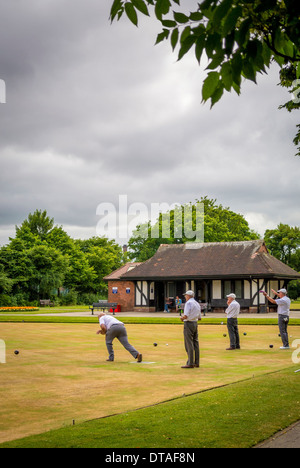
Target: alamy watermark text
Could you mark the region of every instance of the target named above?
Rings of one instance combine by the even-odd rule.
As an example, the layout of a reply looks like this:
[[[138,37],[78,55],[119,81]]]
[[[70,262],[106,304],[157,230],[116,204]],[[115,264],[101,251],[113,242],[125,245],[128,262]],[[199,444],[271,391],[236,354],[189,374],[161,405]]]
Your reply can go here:
[[[1,339],[0,340],[0,364],[6,364],[6,348],[5,341]]]
[[[6,104],[6,84],[4,80],[2,79],[0,79],[0,103],[2,104]]]
[[[129,205],[127,195],[120,195],[118,206],[108,202],[99,204],[95,213],[100,217],[96,230],[98,236],[106,236],[126,240],[131,236],[138,226],[140,226],[138,236],[144,239],[151,238],[155,239],[162,238],[170,238],[172,233],[174,238],[179,239],[184,237],[189,240],[193,240],[196,242],[204,242],[204,202],[199,202],[193,205],[189,204],[183,206],[177,203],[170,204],[166,203],[151,203],[149,208],[146,204],[139,202],[135,202]],[[161,223],[157,222],[160,218]]]

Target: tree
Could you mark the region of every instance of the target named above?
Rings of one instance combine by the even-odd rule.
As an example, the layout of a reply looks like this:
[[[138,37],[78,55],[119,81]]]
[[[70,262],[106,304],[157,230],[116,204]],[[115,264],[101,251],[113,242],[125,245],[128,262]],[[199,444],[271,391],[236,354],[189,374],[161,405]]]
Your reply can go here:
[[[75,241],[65,232],[61,226],[55,226],[51,231],[47,233],[46,240],[47,244],[62,252],[65,255],[72,255],[72,251],[74,250],[75,246]]]
[[[11,291],[13,284],[13,280],[10,279],[4,271],[4,269],[3,265],[0,265],[0,294],[4,293],[8,293]]]
[[[197,203],[203,203],[204,207],[204,241],[209,242],[240,241],[258,239],[259,235],[249,228],[248,223],[243,216],[232,211],[228,208],[216,204],[216,200],[210,199],[203,196],[200,200],[196,200],[195,204],[190,203],[185,205],[181,205],[177,210],[172,210],[164,215],[160,214],[154,226],[149,222],[137,227],[128,243],[130,257],[138,261],[145,261],[153,256],[161,244],[167,244],[184,243],[193,241],[190,236],[187,238],[185,230],[186,222],[185,213],[192,213],[192,220],[188,220],[188,224],[191,224],[191,231],[196,232],[196,211],[195,207]],[[180,238],[176,232],[176,226],[179,226]],[[170,232],[169,237],[164,237],[164,232]],[[180,216],[181,227],[178,224],[178,216]],[[152,232],[158,233],[158,236],[153,237]],[[190,209],[185,210],[186,206]]]
[[[285,65],[280,72],[280,76],[281,86],[288,88],[290,93],[293,95],[293,99],[284,104],[279,106],[279,109],[285,109],[289,112],[300,109],[299,89],[300,91],[300,80],[295,80],[298,75],[297,68],[295,63]],[[294,143],[298,148],[297,156],[300,156],[300,124],[297,126],[298,130],[296,135],[294,139]]]
[[[86,256],[90,266],[93,268],[95,275],[94,283],[91,289],[94,293],[107,291],[107,284],[103,280],[104,277],[122,265],[122,248],[113,240],[109,240],[104,237],[94,237],[87,240],[75,240],[76,244]]]
[[[288,293],[289,297],[293,300],[297,300],[300,296],[300,281],[296,280],[289,282],[288,291]]]
[[[28,279],[27,286],[32,300],[48,298],[54,294],[54,290],[59,288],[63,283],[68,264],[68,260],[62,253],[55,249],[46,245],[36,245],[26,253],[30,264],[30,271],[28,275]]]
[[[51,231],[54,225],[54,219],[48,216],[46,210],[42,211],[37,209],[33,214],[29,214],[27,219],[23,221],[22,225],[20,227],[16,226],[16,233],[17,237],[22,235],[23,231],[29,230],[32,235],[37,236],[42,240],[44,240],[49,232]]]
[[[69,263],[69,267],[66,272],[64,281],[63,286],[70,290],[74,290],[80,294],[88,293],[94,290],[94,286],[96,277],[96,274],[93,267],[89,263],[88,259],[85,254],[81,251],[79,247],[75,245],[70,255],[68,255]]]
[[[16,238],[10,238],[9,244],[0,248],[0,305],[24,305],[29,302],[44,298],[54,297],[58,288],[64,288],[66,293],[72,300],[76,299],[89,301],[89,297],[95,293],[99,296],[107,291],[107,285],[103,281],[103,277],[123,264],[122,248],[113,241],[103,238],[94,237],[87,240],[74,240],[65,232],[62,226],[54,226],[54,219],[49,217],[46,211],[36,210],[33,214],[29,214],[20,226],[16,226]],[[77,295],[85,295],[83,299]]]
[[[4,247],[0,251],[0,266],[7,277],[11,279],[11,295],[23,294],[27,295],[29,301],[33,301],[42,298],[47,298],[53,294],[53,289],[60,287],[63,283],[68,264],[68,260],[57,250],[44,244],[38,243],[29,248],[21,239],[17,238],[11,240],[10,244]]]
[[[15,295],[21,293],[27,293],[29,289],[29,279],[32,273],[32,266],[28,256],[28,252],[29,248],[23,240],[17,238],[15,239],[11,239],[10,243],[0,249],[0,264],[6,276],[14,280],[10,294]]]
[[[266,231],[264,236],[266,245],[272,255],[285,263],[300,273],[300,227],[293,227],[281,223],[275,229]],[[289,283],[288,292],[291,299],[297,299],[300,295],[300,280],[294,280]]]
[[[300,272],[300,231],[299,227],[292,227],[288,225],[280,223],[276,229],[271,230],[267,230],[264,237],[266,245],[272,255],[280,260]]]
[[[205,0],[200,3],[196,1],[192,12],[187,12],[180,0],[114,0],[111,8],[110,17],[111,21],[118,20],[125,14],[134,25],[138,26],[138,14],[153,15],[159,22],[162,28],[156,39],[156,44],[169,39],[173,51],[178,47],[178,60],[182,59],[187,53],[194,52],[199,65],[205,53],[208,60],[208,75],[203,84],[202,91],[203,102],[210,100],[212,107],[221,99],[225,91],[229,92],[233,90],[239,95],[241,91],[242,79],[250,80],[256,83],[258,73],[265,73],[273,61],[277,62],[281,69],[287,69],[290,76],[288,85],[295,96],[296,105],[295,109],[299,109],[299,99],[300,85],[296,80],[300,80],[300,0]],[[300,129],[294,141],[297,146],[300,140]],[[285,80],[282,74],[280,80]]]

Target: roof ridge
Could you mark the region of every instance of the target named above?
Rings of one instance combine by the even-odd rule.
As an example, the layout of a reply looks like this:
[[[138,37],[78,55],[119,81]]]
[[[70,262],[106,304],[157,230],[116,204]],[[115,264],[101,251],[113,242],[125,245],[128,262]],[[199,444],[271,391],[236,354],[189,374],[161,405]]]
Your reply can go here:
[[[264,239],[254,239],[252,240],[233,241],[229,241],[203,242],[187,242],[180,244],[160,244],[158,251],[160,248],[171,247],[182,247],[196,245],[206,245],[204,246],[213,245],[231,245],[238,244],[236,245],[247,244],[257,244],[261,245],[265,243]]]

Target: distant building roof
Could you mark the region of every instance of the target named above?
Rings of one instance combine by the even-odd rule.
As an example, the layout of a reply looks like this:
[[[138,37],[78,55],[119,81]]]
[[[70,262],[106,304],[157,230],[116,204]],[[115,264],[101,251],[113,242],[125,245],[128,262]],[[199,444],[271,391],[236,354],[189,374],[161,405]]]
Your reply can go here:
[[[131,263],[127,263],[118,269],[114,271],[110,274],[103,278],[105,280],[117,280],[121,278],[121,276],[128,272],[132,271],[135,268],[142,264],[139,262],[133,262]]]
[[[145,262],[136,265],[133,269],[127,268],[127,272],[118,270],[104,279],[116,279],[111,276],[117,274],[118,279],[126,280],[143,280],[154,279],[158,280],[171,279],[217,278],[236,277],[248,277],[250,276],[263,278],[267,277],[291,279],[300,279],[300,274],[277,259],[270,255],[263,240],[253,240],[255,241],[233,242],[208,243],[166,244],[161,245],[154,256]]]

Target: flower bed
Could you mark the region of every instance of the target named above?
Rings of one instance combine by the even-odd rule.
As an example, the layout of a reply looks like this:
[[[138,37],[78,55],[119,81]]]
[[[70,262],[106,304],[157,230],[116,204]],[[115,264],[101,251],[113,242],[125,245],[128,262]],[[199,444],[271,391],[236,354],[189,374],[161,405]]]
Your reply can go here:
[[[39,310],[39,308],[35,307],[26,307],[22,306],[24,307],[0,307],[0,312],[27,312],[34,311],[34,312]]]

